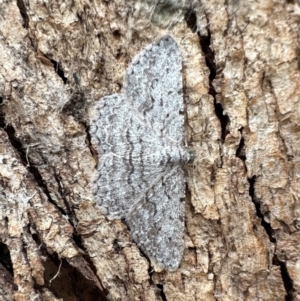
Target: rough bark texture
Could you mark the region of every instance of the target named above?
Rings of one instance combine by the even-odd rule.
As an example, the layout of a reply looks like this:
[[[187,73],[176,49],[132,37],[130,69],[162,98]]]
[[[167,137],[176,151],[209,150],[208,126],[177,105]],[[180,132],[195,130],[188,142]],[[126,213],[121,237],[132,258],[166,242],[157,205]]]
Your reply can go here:
[[[300,178],[299,29],[300,5],[293,1],[223,1],[215,0],[176,1],[80,0],[71,1],[1,0],[0,5],[0,96],[1,103],[0,128],[0,188],[0,300],[7,300],[173,300],[300,300]],[[183,57],[183,73],[185,92],[187,141],[196,152],[196,159],[189,171],[186,210],[185,251],[180,268],[172,273],[155,269],[131,239],[126,225],[121,221],[108,221],[96,207],[90,189],[90,181],[98,158],[89,139],[88,128],[94,105],[102,96],[120,91],[126,66],[139,51],[165,33],[171,34],[179,44]]]

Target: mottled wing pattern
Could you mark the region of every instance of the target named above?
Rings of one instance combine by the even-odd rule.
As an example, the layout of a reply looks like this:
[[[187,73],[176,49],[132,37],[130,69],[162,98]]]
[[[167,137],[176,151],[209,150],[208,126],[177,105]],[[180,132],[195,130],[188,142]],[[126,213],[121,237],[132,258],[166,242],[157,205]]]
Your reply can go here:
[[[139,247],[149,256],[155,259],[159,265],[164,267],[171,271],[177,269],[180,263],[183,254],[184,246],[184,216],[185,196],[184,173],[181,167],[178,166],[167,173],[146,192],[143,197],[132,209],[126,219],[126,221],[131,231],[132,238],[136,241]]]
[[[148,46],[136,57],[126,71],[123,89],[123,93],[137,110],[144,116],[147,122],[158,135],[166,139],[169,139],[177,142],[182,143],[184,139],[184,111],[182,81],[182,62],[181,55],[176,42],[171,36],[167,35],[155,43]]]
[[[166,36],[155,43],[146,48],[134,61],[126,72],[122,94],[116,94],[102,98],[96,108],[95,117],[92,121],[90,131],[93,144],[97,147],[100,157],[92,187],[97,203],[105,214],[112,218],[124,218],[130,229],[133,238],[145,254],[155,259],[158,264],[170,270],[175,270],[179,266],[183,252],[185,180],[183,168],[172,159],[173,151],[181,148],[184,139],[183,122],[184,124],[182,89],[181,66],[181,57],[176,43],[172,37]]]
[[[161,166],[149,161],[150,156],[155,153],[159,153],[164,148],[161,142],[142,120],[140,120],[135,112],[130,108],[122,95],[115,94],[101,99],[96,109],[97,113],[95,118],[91,123],[90,131],[93,143],[98,147],[98,151],[101,157],[93,181],[93,191],[96,196],[96,201],[103,211],[111,217],[120,218],[125,218],[128,211],[137,198],[145,192],[154,182],[164,174],[165,170],[165,166]]]

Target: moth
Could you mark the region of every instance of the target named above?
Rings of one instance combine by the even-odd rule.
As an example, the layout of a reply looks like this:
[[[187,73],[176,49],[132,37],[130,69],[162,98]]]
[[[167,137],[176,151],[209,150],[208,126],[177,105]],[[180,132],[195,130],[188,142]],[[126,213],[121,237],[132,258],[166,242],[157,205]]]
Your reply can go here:
[[[168,270],[172,271],[177,269],[182,259],[184,247],[185,177],[184,166],[194,160],[193,152],[185,147],[184,130],[184,109],[182,79],[182,59],[177,43],[170,35],[166,35],[145,48],[133,61],[126,71],[123,88],[120,94],[115,94],[103,97],[96,105],[94,118],[91,122],[90,131],[92,141],[100,155],[92,185],[92,189],[97,204],[107,217],[117,219],[124,219],[128,226],[133,239],[144,253],[162,267]]]

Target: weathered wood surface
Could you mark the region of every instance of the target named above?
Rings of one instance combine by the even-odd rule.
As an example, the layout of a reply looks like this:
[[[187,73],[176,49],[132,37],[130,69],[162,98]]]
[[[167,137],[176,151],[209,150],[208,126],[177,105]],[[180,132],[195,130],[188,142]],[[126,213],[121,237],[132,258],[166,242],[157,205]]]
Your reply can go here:
[[[1,192],[0,215],[0,292],[3,300],[55,300],[287,300],[300,300],[300,178],[299,32],[300,5],[289,1],[173,1],[130,1],[126,0],[104,1],[0,1],[0,95],[1,99],[0,132],[0,174]],[[183,70],[187,141],[196,152],[196,159],[188,174],[188,192],[186,211],[185,254],[180,267],[176,272],[170,273],[153,268],[131,239],[126,225],[121,221],[108,221],[96,207],[90,189],[90,183],[97,157],[88,135],[88,128],[94,105],[102,96],[120,91],[126,66],[140,50],[165,33],[171,34],[177,41],[183,56]]]

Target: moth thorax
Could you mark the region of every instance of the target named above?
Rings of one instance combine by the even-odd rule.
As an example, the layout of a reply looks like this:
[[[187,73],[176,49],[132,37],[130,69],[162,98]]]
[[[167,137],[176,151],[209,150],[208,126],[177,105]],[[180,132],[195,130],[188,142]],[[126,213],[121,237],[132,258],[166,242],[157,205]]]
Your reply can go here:
[[[190,150],[186,148],[183,148],[179,148],[168,149],[167,152],[167,162],[174,164],[177,164],[175,163],[182,165],[188,164],[193,162],[194,158],[194,153]]]

